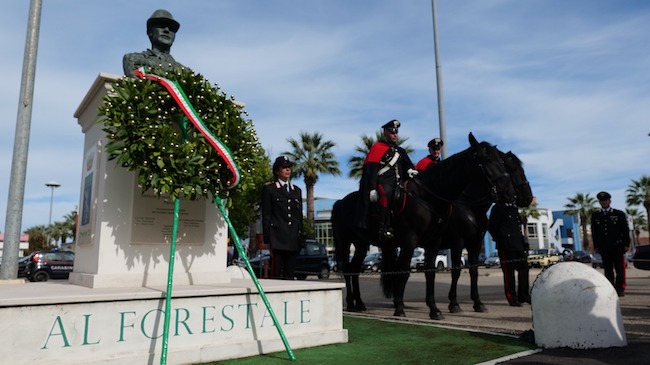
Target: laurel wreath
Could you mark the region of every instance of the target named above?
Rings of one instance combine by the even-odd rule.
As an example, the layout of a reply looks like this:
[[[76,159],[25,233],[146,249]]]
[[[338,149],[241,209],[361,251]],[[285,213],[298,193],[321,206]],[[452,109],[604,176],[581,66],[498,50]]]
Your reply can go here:
[[[137,171],[139,185],[143,191],[152,190],[156,195],[167,194],[174,200],[178,198],[193,200],[204,197],[209,198],[216,196],[224,198],[228,196],[227,185],[232,175],[225,163],[204,137],[192,126],[167,90],[152,80],[123,77],[115,82],[99,109],[104,131],[108,140],[105,150],[109,159],[131,171]],[[254,171],[254,160],[264,154],[256,134],[252,121],[246,118],[247,112],[230,97],[216,84],[212,85],[201,75],[186,68],[171,71],[153,68],[152,73],[178,82],[208,129],[229,148],[242,173],[242,179],[233,191],[252,189],[254,183],[251,178]]]

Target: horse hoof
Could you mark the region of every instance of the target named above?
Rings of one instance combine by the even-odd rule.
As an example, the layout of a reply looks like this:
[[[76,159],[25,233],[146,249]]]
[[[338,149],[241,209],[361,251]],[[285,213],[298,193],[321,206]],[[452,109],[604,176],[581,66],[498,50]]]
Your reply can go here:
[[[345,309],[348,312],[359,312],[359,311],[356,307],[352,306],[350,306]]]
[[[487,312],[487,308],[482,304],[478,305],[474,305],[474,307],[473,307],[475,312],[481,312],[479,313]]]
[[[430,312],[430,319],[437,320],[443,320],[444,318],[443,314],[439,311],[435,312]]]
[[[457,305],[449,305],[449,309],[450,313],[459,313],[463,312],[462,308],[459,305],[455,304]]]
[[[405,313],[403,311],[401,312],[396,311],[395,313],[394,311],[394,316],[399,317],[406,317]]]

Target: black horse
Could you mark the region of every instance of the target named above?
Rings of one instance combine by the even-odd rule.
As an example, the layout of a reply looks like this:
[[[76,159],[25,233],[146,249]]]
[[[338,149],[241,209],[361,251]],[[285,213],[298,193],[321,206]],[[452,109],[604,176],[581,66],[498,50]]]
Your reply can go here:
[[[416,180],[408,180],[400,190],[402,197],[396,201],[393,211],[392,224],[395,231],[395,239],[379,244],[382,249],[383,263],[381,283],[384,294],[387,298],[393,297],[396,316],[404,316],[403,295],[410,272],[410,261],[415,247],[425,247],[425,269],[433,269],[435,256],[440,244],[440,239],[447,226],[452,204],[471,181],[479,181],[484,185],[510,199],[514,197],[514,188],[497,149],[486,142],[479,143],[470,132],[469,137],[470,147],[444,160],[419,174]],[[346,282],[347,294],[346,299],[348,311],[366,310],[360,296],[358,277],[362,262],[371,243],[375,243],[373,229],[361,229],[356,224],[355,214],[360,202],[359,192],[354,192],[334,204],[332,215],[332,228],[338,266],[342,271]],[[434,270],[426,270],[427,290],[426,299],[431,318],[438,318],[442,315],[435,305],[433,285],[435,279]],[[350,244],[355,244],[355,256],[349,261]]]
[[[479,190],[479,199],[476,198],[476,191],[472,192],[469,188],[472,184],[466,190],[453,205],[452,212],[448,227],[443,236],[441,249],[449,248],[452,259],[452,281],[448,297],[449,301],[449,312],[457,313],[462,311],[457,300],[457,286],[461,271],[461,257],[463,248],[467,248],[468,258],[467,263],[471,280],[470,292],[474,311],[483,312],[487,310],[480,299],[478,291],[478,260],[488,223],[486,214],[490,206],[496,200],[489,189]],[[523,169],[523,163],[511,152],[500,153],[505,167],[509,174],[515,190],[515,204],[520,207],[526,207],[530,205],[533,199],[532,191]]]

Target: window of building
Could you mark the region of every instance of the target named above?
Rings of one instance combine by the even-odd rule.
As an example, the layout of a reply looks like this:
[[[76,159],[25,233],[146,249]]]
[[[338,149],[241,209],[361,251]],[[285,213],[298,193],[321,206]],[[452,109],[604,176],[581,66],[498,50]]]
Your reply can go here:
[[[534,223],[528,223],[527,226],[527,237],[530,238],[538,238],[537,225]]]

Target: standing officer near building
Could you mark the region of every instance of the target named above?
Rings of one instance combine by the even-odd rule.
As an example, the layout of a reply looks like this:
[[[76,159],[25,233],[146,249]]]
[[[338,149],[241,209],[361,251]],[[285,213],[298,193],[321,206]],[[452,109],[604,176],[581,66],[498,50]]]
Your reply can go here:
[[[383,241],[393,238],[394,235],[389,223],[392,203],[399,183],[406,178],[407,173],[410,178],[418,174],[405,150],[397,145],[400,122],[396,120],[392,120],[382,126],[384,138],[372,145],[364,162],[360,188],[363,200],[368,199],[369,203],[375,204],[377,209],[378,227],[378,241]]]
[[[421,159],[415,166],[416,170],[421,171],[425,170],[427,168],[436,164],[440,161],[441,148],[445,143],[439,138],[435,138],[428,142],[429,155]]]
[[[125,75],[130,76],[134,76],[134,70],[143,67],[160,67],[165,70],[171,70],[184,67],[171,56],[170,51],[175,40],[175,36],[180,26],[169,11],[161,9],[155,11],[147,21],[147,34],[151,42],[151,48],[142,52],[125,54],[123,57],[123,70]]]
[[[489,219],[488,230],[495,241],[498,252],[501,268],[503,273],[505,294],[510,306],[520,306],[524,303],[531,303],[531,298],[529,292],[529,270],[527,261],[529,245],[521,230],[522,222],[517,206],[511,203],[497,202],[492,208]],[[518,283],[515,283],[515,270],[517,274]]]
[[[303,219],[301,189],[290,182],[292,164],[286,156],[279,156],[275,161],[272,168],[275,180],[265,184],[262,189],[262,201],[261,205],[262,213],[263,235],[265,243],[270,245],[271,253],[271,277],[276,279],[293,280],[296,264],[296,259],[301,247],[303,230],[302,225]]]
[[[619,210],[610,207],[611,201],[611,195],[603,191],[597,194],[597,198],[602,208],[591,214],[591,227],[595,252],[600,253],[602,257],[604,273],[607,278],[616,289],[619,297],[624,296],[625,286],[625,259],[624,254],[629,248],[630,242],[629,229],[625,213]]]

